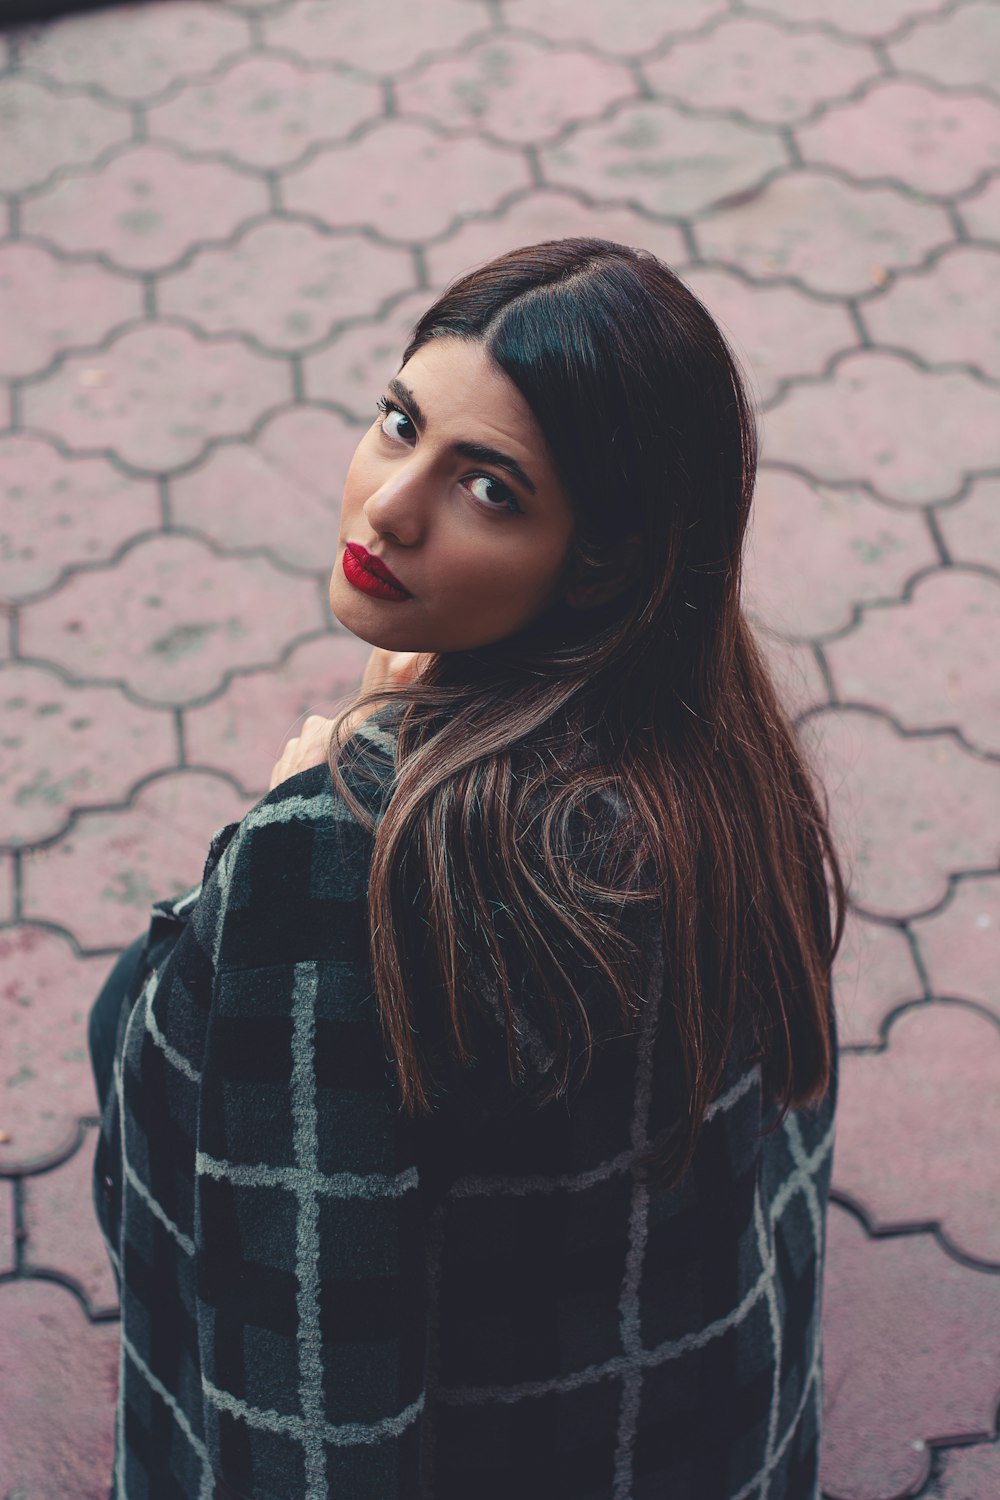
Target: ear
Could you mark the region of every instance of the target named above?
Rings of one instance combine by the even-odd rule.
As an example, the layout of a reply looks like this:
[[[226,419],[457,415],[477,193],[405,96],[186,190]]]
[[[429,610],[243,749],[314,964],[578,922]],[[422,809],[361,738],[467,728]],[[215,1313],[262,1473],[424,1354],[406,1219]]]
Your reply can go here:
[[[581,560],[577,567],[575,578],[566,590],[565,601],[569,607],[578,610],[586,610],[608,603],[627,587],[635,573],[641,552],[641,537],[637,534],[630,535],[613,543],[609,543],[600,556],[593,561]]]

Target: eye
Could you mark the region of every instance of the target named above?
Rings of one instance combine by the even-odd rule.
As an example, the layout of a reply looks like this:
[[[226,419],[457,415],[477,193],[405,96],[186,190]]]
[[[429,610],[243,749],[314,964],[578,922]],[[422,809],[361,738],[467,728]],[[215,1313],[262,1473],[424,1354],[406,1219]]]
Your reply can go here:
[[[386,436],[392,440],[409,442],[416,432],[412,419],[397,405],[384,396],[377,401],[377,409],[381,417],[381,429]]]
[[[512,491],[492,476],[485,474],[473,475],[467,482],[476,499],[486,508],[497,510],[505,508],[512,512],[520,512],[521,508]],[[481,487],[478,493],[474,486]]]

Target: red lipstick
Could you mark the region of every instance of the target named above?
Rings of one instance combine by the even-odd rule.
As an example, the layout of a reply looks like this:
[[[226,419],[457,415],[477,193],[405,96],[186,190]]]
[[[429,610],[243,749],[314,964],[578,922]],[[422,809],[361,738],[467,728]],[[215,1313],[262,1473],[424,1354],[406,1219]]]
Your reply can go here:
[[[343,571],[349,582],[361,591],[385,600],[402,601],[412,597],[382,560],[357,543],[349,542],[345,547],[343,558]]]

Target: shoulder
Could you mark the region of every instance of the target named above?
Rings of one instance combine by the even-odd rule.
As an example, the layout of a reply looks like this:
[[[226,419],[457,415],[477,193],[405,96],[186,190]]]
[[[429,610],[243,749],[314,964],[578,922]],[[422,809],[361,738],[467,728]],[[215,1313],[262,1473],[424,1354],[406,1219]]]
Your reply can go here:
[[[218,930],[216,946],[217,967],[257,967],[344,954],[345,937],[349,934],[352,951],[367,928],[367,883],[374,832],[336,789],[328,766],[323,764],[308,768],[278,785],[256,804],[231,832],[214,873]],[[381,713],[378,722],[362,724],[341,751],[340,767],[351,796],[356,798],[366,816],[377,822],[391,791],[395,772],[394,736]]]

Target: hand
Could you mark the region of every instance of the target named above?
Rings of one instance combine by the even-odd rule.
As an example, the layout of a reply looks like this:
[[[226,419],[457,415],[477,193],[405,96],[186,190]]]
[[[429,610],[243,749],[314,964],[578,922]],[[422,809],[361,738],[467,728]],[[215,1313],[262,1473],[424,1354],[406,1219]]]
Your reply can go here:
[[[281,782],[309,767],[327,763],[333,720],[317,715],[311,715],[306,718],[299,735],[288,740],[271,774],[268,790],[272,790]]]
[[[271,774],[269,790],[295,774],[312,766],[325,763],[328,758],[333,719],[311,714],[305,721],[299,735],[288,741]],[[364,672],[360,690],[362,694],[384,687],[402,686],[414,680],[431,660],[429,655],[412,652],[393,652],[375,647],[372,652]],[[344,725],[348,732],[382,705],[376,702],[353,711]]]

